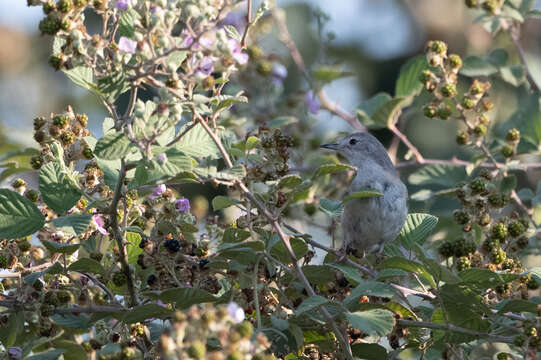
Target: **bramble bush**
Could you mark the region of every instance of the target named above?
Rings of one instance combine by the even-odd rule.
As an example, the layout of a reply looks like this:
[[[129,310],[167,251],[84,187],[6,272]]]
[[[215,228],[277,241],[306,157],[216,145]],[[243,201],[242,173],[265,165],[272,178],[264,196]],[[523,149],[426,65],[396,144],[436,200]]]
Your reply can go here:
[[[3,293],[0,299],[0,339],[3,359],[306,359],[465,358],[535,359],[541,347],[540,299],[534,291],[541,281],[541,268],[524,268],[521,257],[536,253],[537,227],[541,222],[541,185],[533,193],[525,174],[541,165],[523,155],[539,153],[541,138],[540,90],[529,70],[518,38],[524,20],[539,17],[531,0],[465,0],[490,33],[511,40],[513,58],[505,49],[495,49],[484,57],[455,55],[443,41],[429,41],[425,52],[407,62],[400,71],[394,96],[382,92],[360,104],[355,117],[337,106],[324,91],[326,84],[350,74],[327,62],[306,66],[287,29],[284,11],[266,2],[254,9],[251,0],[240,13],[234,0],[28,0],[28,6],[41,6],[44,13],[38,30],[55,38],[49,64],[98,98],[110,116],[102,120],[103,136],[97,139],[87,128],[89,118],[74,108],[34,119],[34,138],[41,147],[1,155],[3,163],[18,157],[28,158],[40,181],[35,190],[20,179],[12,180],[10,189],[0,189],[0,263]],[[303,227],[325,227],[333,242],[340,237],[338,220],[343,203],[381,194],[368,190],[346,195],[346,186],[356,169],[318,150],[321,140],[312,129],[318,111],[328,111],[347,122],[354,130],[388,129],[408,150],[396,167],[408,174],[412,202],[434,214],[411,212],[397,240],[386,245],[381,259],[370,253],[363,258],[343,257],[335,248],[318,243]],[[469,159],[427,159],[400,130],[408,117],[425,115],[424,121],[453,121],[458,124],[457,143],[468,150]],[[233,222],[214,216],[199,220],[183,184],[210,184],[223,193],[212,199],[213,212],[235,209]],[[271,35],[282,41],[306,81],[304,90],[285,94],[283,83],[287,76],[287,59],[268,54],[258,45]],[[518,99],[514,114],[495,123],[499,103],[489,96],[496,83]],[[91,14],[100,21],[93,34],[87,30],[84,18]],[[316,247],[325,253],[323,263],[313,262]],[[317,12],[321,31],[328,16]],[[320,40],[324,46],[334,37],[330,34]],[[130,99],[121,109],[119,97]],[[18,170],[9,165],[9,176]]]

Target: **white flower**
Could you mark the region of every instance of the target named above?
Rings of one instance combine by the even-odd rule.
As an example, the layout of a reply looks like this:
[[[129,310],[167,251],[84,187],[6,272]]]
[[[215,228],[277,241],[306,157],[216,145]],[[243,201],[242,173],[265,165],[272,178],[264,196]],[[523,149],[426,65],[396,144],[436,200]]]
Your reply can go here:
[[[234,302],[230,302],[227,306],[227,311],[228,313],[236,324],[241,322],[245,319],[245,315],[244,311],[238,304]]]

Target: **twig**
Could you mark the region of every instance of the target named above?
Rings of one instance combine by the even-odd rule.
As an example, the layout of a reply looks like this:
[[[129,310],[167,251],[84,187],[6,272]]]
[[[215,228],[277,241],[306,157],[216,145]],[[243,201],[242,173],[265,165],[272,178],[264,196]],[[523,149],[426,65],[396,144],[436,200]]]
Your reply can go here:
[[[358,131],[363,132],[367,131],[366,127],[360,123],[357,118],[346,111],[339,107],[339,105],[331,101],[327,96],[325,92],[321,89],[318,93],[318,97],[322,108],[326,109],[328,111],[332,114],[338,116],[343,119],[347,121],[354,129]]]
[[[473,336],[480,338],[485,338],[495,342],[509,343],[513,343],[515,336],[504,336],[496,335],[484,332],[481,332],[460,327],[451,324],[447,324],[428,322],[410,320],[402,319],[397,320],[397,324],[403,327],[417,327],[430,329],[443,330],[452,332],[456,332]]]
[[[423,164],[425,160],[421,153],[419,151],[399,129],[393,124],[388,124],[388,129],[392,131],[394,135],[400,139],[407,147],[413,154],[415,158],[415,161],[419,164]]]
[[[533,77],[526,60],[525,53],[519,41],[519,33],[518,29],[515,29],[511,26],[506,26],[509,33],[510,37],[514,44],[524,68],[526,77],[533,91],[540,92],[540,88],[537,83]]]
[[[252,25],[252,0],[247,0],[247,9],[246,18],[247,22],[241,41],[241,47],[245,48],[246,44],[246,40],[250,26]]]
[[[257,330],[260,330],[262,326],[261,314],[259,300],[259,296],[257,287],[258,287],[258,278],[260,259],[261,261],[262,255],[258,256],[255,264],[253,277],[254,295],[254,305],[256,310]]]

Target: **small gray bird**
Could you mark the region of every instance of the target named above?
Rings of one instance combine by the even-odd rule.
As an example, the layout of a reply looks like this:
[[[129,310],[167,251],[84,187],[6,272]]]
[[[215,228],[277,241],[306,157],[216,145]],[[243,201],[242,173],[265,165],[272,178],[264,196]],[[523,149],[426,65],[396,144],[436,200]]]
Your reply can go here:
[[[351,134],[337,143],[321,145],[322,148],[335,150],[346,158],[350,164],[358,168],[356,175],[350,186],[348,193],[371,189],[381,192],[383,196],[353,199],[345,204],[342,219],[344,242],[343,246],[347,253],[354,252],[361,256],[378,246],[379,254],[383,249],[383,244],[396,238],[400,232],[405,222],[408,213],[407,202],[408,195],[406,186],[400,179],[397,172],[384,147],[375,137],[368,132]]]

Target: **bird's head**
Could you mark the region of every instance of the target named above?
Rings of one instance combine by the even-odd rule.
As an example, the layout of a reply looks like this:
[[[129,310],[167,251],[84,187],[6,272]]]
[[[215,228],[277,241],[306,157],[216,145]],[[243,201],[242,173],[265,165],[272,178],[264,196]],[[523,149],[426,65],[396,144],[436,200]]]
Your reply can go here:
[[[373,162],[388,171],[394,171],[394,166],[388,155],[384,146],[373,136],[367,132],[360,133],[355,133],[347,136],[335,143],[321,145],[322,148],[336,151],[347,159],[350,164],[359,167],[366,165],[370,162]]]

